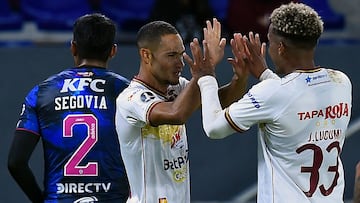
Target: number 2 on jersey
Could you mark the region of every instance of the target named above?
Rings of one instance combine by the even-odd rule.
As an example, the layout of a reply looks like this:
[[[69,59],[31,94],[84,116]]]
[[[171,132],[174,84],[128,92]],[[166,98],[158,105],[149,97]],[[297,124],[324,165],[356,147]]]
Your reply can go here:
[[[98,124],[97,120],[95,116],[90,114],[79,114],[77,115],[69,115],[64,119],[63,124],[64,131],[63,132],[63,137],[73,137],[73,127],[76,125],[86,125],[88,130],[87,131],[87,135],[85,139],[70,158],[66,163],[64,167],[64,176],[98,176],[98,162],[89,162],[84,166],[79,166],[80,163],[89,152],[93,146],[94,146],[98,139]]]

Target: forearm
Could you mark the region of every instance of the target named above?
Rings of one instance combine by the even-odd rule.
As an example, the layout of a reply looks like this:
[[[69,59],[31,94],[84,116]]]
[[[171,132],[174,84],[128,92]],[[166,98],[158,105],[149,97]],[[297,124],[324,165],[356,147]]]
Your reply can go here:
[[[42,192],[38,184],[37,183],[35,178],[29,167],[27,165],[26,167],[22,166],[13,167],[9,166],[9,171],[12,176],[22,190],[31,201],[31,202],[36,203],[41,203],[44,201]]]
[[[32,202],[43,202],[43,195],[41,190],[35,179],[34,175],[29,167],[28,163],[31,155],[33,151],[39,140],[39,136],[28,131],[16,130],[15,132],[14,139],[11,146],[10,151],[8,155],[8,169],[10,173],[17,183]]]
[[[221,106],[218,95],[218,85],[215,78],[211,76],[206,76],[199,79],[198,84],[200,88],[202,105],[202,118],[203,126],[204,130],[209,138],[216,139],[221,139],[233,133],[234,131],[228,124],[224,116],[224,111]]]
[[[174,101],[164,102],[158,102],[150,111],[149,116],[149,120],[152,126],[156,126],[164,124],[168,124],[179,125],[184,124],[194,111],[199,108],[200,104],[200,92],[195,79],[191,79],[187,85],[176,98]]]
[[[220,101],[222,108],[228,107],[229,105],[238,100],[246,93],[247,89],[247,84],[248,78],[247,76],[240,78],[237,77],[237,75],[234,75],[230,83],[227,84],[223,86],[219,89],[219,95]]]
[[[189,82],[185,88],[174,101],[173,106],[174,109],[176,109],[178,113],[183,119],[185,121],[189,118],[194,111],[199,108],[201,104],[200,97],[200,93],[199,88],[197,84],[197,79],[193,78],[189,81]]]

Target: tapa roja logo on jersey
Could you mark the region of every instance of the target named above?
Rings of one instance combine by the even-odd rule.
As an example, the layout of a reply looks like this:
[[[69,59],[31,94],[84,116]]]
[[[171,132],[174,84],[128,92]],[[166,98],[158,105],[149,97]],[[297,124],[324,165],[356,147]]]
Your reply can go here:
[[[297,115],[299,116],[299,120],[304,120],[316,118],[320,118],[321,117],[325,119],[331,119],[340,118],[343,116],[349,116],[349,107],[348,103],[338,103],[340,104],[332,105],[331,105],[323,109],[314,110],[305,112],[298,112]]]

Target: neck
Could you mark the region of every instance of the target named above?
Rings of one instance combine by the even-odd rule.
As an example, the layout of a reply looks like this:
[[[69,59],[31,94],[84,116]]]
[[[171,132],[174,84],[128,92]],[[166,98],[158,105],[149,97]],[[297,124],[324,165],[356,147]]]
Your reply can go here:
[[[285,74],[287,74],[293,72],[297,70],[309,70],[317,68],[313,60],[308,58],[296,58],[296,59],[289,61],[283,64],[284,69],[282,70],[285,70]]]
[[[167,91],[168,86],[169,88],[169,84],[162,83],[156,78],[152,74],[148,73],[144,73],[142,69],[140,67],[140,71],[136,78],[142,81],[151,87],[165,94]]]
[[[77,67],[84,66],[88,66],[103,67],[107,67],[107,63],[102,61],[91,59],[84,59],[82,60],[77,63],[76,64]]]

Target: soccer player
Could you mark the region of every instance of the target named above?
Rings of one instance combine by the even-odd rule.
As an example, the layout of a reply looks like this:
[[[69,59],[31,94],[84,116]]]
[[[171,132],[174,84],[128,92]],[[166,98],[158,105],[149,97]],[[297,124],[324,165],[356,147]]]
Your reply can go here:
[[[346,130],[351,116],[352,86],[348,77],[342,71],[315,65],[314,58],[314,52],[323,30],[323,22],[318,14],[312,8],[300,3],[288,3],[277,8],[271,13],[268,35],[269,45],[268,52],[276,67],[276,72],[282,75],[281,79],[268,69],[258,41],[251,37],[235,38],[237,47],[246,46],[241,57],[236,58],[242,62],[243,68],[251,70],[255,66],[262,66],[265,71],[260,76],[261,82],[255,85],[246,93],[244,97],[226,108],[221,107],[217,93],[218,85],[211,69],[201,71],[206,74],[198,80],[201,93],[203,127],[208,137],[215,139],[221,139],[237,132],[242,132],[257,124],[259,128],[258,181],[258,188],[257,203],[317,202],[336,203],[343,202],[344,184],[344,171],[340,156],[344,142]],[[191,65],[191,61],[185,56],[186,61]]]
[[[213,18],[213,25],[208,21],[207,26],[204,30],[204,36],[207,40],[211,48],[204,59],[196,59],[196,65],[191,69],[192,77],[189,81],[180,75],[184,66],[183,56],[185,49],[182,39],[175,27],[165,21],[153,21],[140,28],[137,35],[137,45],[141,60],[139,73],[132,80],[129,86],[117,97],[116,125],[122,154],[130,185],[131,193],[130,202],[173,203],[190,203],[189,152],[185,126],[184,124],[189,116],[200,106],[200,94],[196,83],[199,75],[200,66],[215,66],[221,59],[224,53],[225,39],[220,39],[221,33],[221,24]],[[235,66],[235,73],[230,83],[219,90],[224,107],[244,94],[247,78],[239,77]],[[199,43],[195,38],[194,43]]]
[[[117,48],[114,42],[116,30],[113,22],[105,16],[100,14],[89,14],[81,17],[75,22],[73,32],[73,39],[71,43],[71,51],[76,65],[54,75],[37,85],[28,93],[23,104],[19,120],[17,124],[15,134],[8,158],[8,168],[14,179],[32,202],[72,202],[126,202],[129,194],[129,185],[120,152],[118,139],[115,127],[115,109],[116,97],[130,83],[127,79],[107,69],[108,60],[116,55]],[[36,181],[32,172],[27,163],[40,138],[42,140],[45,166],[43,192]]]

